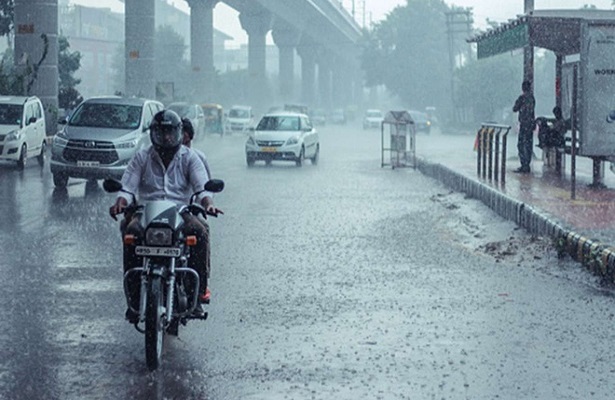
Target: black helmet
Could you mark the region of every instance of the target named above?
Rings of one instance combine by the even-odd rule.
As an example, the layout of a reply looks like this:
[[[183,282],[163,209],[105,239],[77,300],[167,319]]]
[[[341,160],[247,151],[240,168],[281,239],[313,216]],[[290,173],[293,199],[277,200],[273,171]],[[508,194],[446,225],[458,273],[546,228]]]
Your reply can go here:
[[[177,113],[171,110],[162,110],[155,114],[150,125],[150,139],[155,149],[159,152],[170,152],[174,153],[178,150],[182,143],[183,136],[181,119]]]
[[[183,131],[188,134],[188,135],[191,141],[192,139],[193,141],[195,132],[194,133],[194,128],[191,122],[188,118],[185,117],[181,119],[183,127]]]

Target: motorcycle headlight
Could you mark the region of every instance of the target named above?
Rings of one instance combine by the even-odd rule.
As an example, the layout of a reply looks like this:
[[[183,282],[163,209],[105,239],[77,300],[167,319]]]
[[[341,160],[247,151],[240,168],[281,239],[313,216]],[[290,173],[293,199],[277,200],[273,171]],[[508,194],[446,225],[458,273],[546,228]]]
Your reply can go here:
[[[293,145],[299,143],[299,137],[297,136],[293,136],[287,140],[286,145]]]
[[[134,139],[132,140],[118,143],[114,146],[118,149],[122,149],[133,148],[137,146],[137,139]]]
[[[9,142],[10,141],[15,141],[20,139],[22,135],[22,132],[18,130],[16,130],[9,132],[6,136],[5,141]]]
[[[146,244],[153,246],[168,246],[172,245],[172,230],[168,228],[151,228],[146,231]]]

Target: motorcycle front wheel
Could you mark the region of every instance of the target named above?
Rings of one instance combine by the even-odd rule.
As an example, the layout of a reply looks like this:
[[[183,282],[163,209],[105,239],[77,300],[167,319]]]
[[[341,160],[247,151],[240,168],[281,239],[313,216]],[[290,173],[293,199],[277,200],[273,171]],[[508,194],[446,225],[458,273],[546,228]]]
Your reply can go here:
[[[151,277],[147,290],[147,298],[145,314],[145,343],[146,363],[149,370],[152,371],[159,367],[162,355],[164,333],[163,320],[163,298],[161,277]]]

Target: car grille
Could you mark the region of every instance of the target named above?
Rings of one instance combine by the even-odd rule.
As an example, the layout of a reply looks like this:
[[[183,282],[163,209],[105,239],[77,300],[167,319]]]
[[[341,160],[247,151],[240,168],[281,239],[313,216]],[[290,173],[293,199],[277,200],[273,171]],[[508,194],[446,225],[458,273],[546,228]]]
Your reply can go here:
[[[265,147],[279,147],[281,146],[286,142],[282,141],[265,141],[257,140],[256,142],[258,146]]]
[[[87,161],[97,161],[103,164],[111,164],[119,160],[119,158],[114,146],[111,142],[77,140],[76,140],[70,140],[63,152],[63,156],[68,162]]]

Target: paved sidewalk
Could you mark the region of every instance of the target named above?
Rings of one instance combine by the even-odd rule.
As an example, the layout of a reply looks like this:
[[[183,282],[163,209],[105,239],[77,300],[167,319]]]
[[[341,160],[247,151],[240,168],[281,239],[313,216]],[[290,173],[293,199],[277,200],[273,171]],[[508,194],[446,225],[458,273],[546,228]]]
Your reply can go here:
[[[473,150],[475,134],[442,134],[435,132],[430,135],[418,134],[416,142],[420,171],[440,180],[457,190],[463,191],[483,201],[501,215],[516,222],[533,233],[552,237],[562,250],[567,250],[575,259],[609,280],[615,283],[615,243],[615,175],[605,164],[605,180],[606,188],[598,189],[588,186],[592,181],[592,162],[589,158],[577,157],[576,194],[574,201],[571,196],[570,156],[566,156],[564,176],[560,177],[551,169],[544,166],[541,149],[536,148],[531,174],[517,174],[512,171],[519,167],[516,135],[508,135],[505,185],[477,177],[477,154]]]

